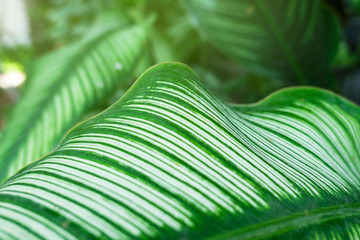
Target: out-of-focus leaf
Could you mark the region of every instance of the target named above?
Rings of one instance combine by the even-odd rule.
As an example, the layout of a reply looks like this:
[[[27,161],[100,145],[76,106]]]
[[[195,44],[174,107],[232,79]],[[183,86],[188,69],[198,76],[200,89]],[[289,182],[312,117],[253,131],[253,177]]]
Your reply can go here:
[[[341,92],[343,96],[345,96],[355,102],[359,104],[360,104],[360,70],[358,69],[351,69],[348,71],[343,71],[338,74],[342,76],[337,77],[341,80],[342,86],[342,90]]]
[[[93,31],[89,32],[90,38],[43,57],[34,64],[30,71],[23,97],[8,120],[7,125],[0,140],[0,180],[4,180],[8,176],[35,159],[47,153],[57,145],[65,133],[84,113],[110,94],[121,84],[127,85],[128,76],[137,63],[138,58],[144,47],[143,45],[147,35],[148,25],[128,27],[124,26],[112,27],[106,30],[97,28]]]
[[[358,62],[359,56],[356,55],[358,54],[352,54],[346,42],[341,42],[338,52],[336,56],[335,60],[332,65],[332,68],[343,68],[350,67],[354,65]]]
[[[150,48],[152,52],[154,60],[157,63],[168,61],[172,61],[179,60],[181,59],[176,59],[175,52],[175,51],[168,38],[161,33],[153,29],[151,33],[152,39]]]
[[[269,0],[184,0],[186,6],[189,10],[194,23],[203,34],[218,48],[229,55],[240,64],[249,70],[269,76],[305,83],[320,77],[326,72],[335,55],[339,41],[339,35],[338,24],[335,17],[321,5],[320,0]]]
[[[227,82],[224,86],[226,92],[232,102],[237,103],[252,103],[258,101],[263,98],[275,91],[279,89],[283,88],[287,86],[284,82],[279,80],[257,75],[258,74],[249,73],[247,75],[241,76],[236,77]]]
[[[347,0],[348,3],[350,3],[352,8],[360,14],[360,0]]]
[[[298,88],[281,91],[254,105],[245,106],[224,104],[204,89],[193,72],[182,64],[162,64],[148,70],[116,104],[101,114],[73,128],[54,152],[28,166],[0,186],[0,238],[47,239],[221,239],[255,239],[259,238],[298,239],[358,239],[360,235],[360,186],[359,182],[360,164],[360,108],[326,91],[310,88]]]

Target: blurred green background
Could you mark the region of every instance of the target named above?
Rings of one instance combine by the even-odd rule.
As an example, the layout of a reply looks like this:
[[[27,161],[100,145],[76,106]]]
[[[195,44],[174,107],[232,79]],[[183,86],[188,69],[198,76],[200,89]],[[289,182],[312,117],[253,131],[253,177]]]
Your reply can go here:
[[[334,52],[329,69],[325,74],[318,74],[311,77],[306,76],[306,82],[298,79],[260,71],[245,64],[241,64],[233,54],[223,46],[216,31],[204,23],[207,18],[214,19],[219,16],[208,16],[194,20],[190,13],[201,14],[204,9],[188,11],[185,1],[165,0],[70,0],[66,1],[56,0],[0,0],[0,37],[1,41],[0,54],[0,130],[5,124],[5,117],[11,108],[21,96],[26,76],[31,70],[32,62],[42,56],[87,37],[91,28],[97,24],[103,27],[115,21],[136,24],[154,18],[150,33],[150,37],[143,53],[144,57],[139,61],[136,71],[132,74],[134,80],[148,67],[161,61],[181,61],[191,66],[199,75],[206,85],[212,92],[225,101],[236,103],[249,103],[254,102],[281,88],[297,85],[313,85],[332,90],[355,102],[360,103],[360,63],[359,59],[360,47],[359,41],[360,25],[360,0],[325,0],[320,3],[336,18],[336,23],[332,25],[325,25],[323,31],[328,31],[330,27],[339,26],[340,39],[336,47],[332,46]],[[119,88],[115,95],[98,104],[93,112],[99,111],[108,106],[125,92],[124,88]],[[313,48],[320,48],[325,52],[319,54],[325,55],[330,51],[320,42],[326,40],[327,34],[309,36],[320,44]],[[246,10],[251,13],[255,10],[250,7]],[[317,50],[308,49],[310,53]],[[293,31],[298,30],[295,25]],[[311,68],[314,64],[309,62]]]

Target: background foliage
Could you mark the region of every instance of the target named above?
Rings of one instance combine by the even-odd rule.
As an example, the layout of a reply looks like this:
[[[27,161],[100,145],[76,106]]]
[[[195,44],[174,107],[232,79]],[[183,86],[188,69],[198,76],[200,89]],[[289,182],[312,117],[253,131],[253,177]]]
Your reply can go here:
[[[327,20],[318,20],[318,24],[325,23],[311,35],[311,29],[307,30],[314,42],[309,42],[309,46],[303,45],[294,45],[295,52],[303,54],[303,62],[308,61],[308,66],[304,66],[306,74],[316,73],[305,69],[318,66],[322,71],[310,78],[300,79],[291,76],[285,79],[273,74],[267,74],[263,67],[268,63],[249,64],[249,60],[234,56],[233,49],[228,51],[221,46],[221,39],[213,39],[224,34],[211,31],[212,27],[200,19],[206,19],[206,15],[202,14],[195,16],[190,13],[204,10],[196,9],[196,4],[200,5],[207,1],[170,1],[166,0],[154,1],[141,0],[137,1],[117,1],[113,0],[99,1],[95,0],[87,1],[82,0],[60,1],[55,0],[45,1],[36,1],[28,0],[27,4],[31,29],[32,45],[28,47],[18,47],[14,49],[1,48],[1,58],[3,69],[7,62],[17,62],[24,70],[32,60],[81,38],[86,38],[88,30],[98,19],[111,16],[120,19],[126,19],[133,24],[143,20],[152,14],[156,16],[147,45],[147,53],[134,76],[136,77],[149,66],[162,61],[178,61],[185,62],[196,70],[215,94],[225,100],[240,103],[255,102],[275,90],[286,86],[304,84],[320,86],[336,91],[355,101],[359,99],[357,88],[358,84],[359,20],[359,3],[355,0],[348,1],[334,0],[322,1],[320,5],[335,18],[336,25]],[[284,30],[288,37],[300,40],[295,32],[306,37],[305,28],[311,28],[311,23],[298,21],[297,23],[285,18],[278,19],[278,23],[288,24],[289,30]],[[279,49],[268,39],[255,35],[252,42],[267,41],[266,49],[254,50],[256,54],[269,54],[264,56],[270,64],[275,64],[276,53],[269,51]],[[331,63],[330,72],[323,71],[319,62],[312,62],[314,51],[323,56],[329,55],[327,63]],[[324,43],[330,39],[331,33],[334,34],[339,25],[340,44],[332,43],[328,46]],[[285,10],[273,3],[272,15],[281,17]],[[260,13],[257,9],[251,5],[245,9],[249,12]],[[278,65],[283,73],[292,67]],[[312,21],[310,15],[305,15],[306,20]],[[223,19],[223,25],[232,20]],[[321,29],[329,31],[322,35]],[[291,14],[291,18],[296,18],[296,14]],[[308,1],[317,4],[321,1]],[[255,14],[255,20],[260,18]],[[308,14],[312,11],[305,9]],[[314,5],[308,7],[314,9]],[[321,39],[323,35],[327,38]],[[229,47],[227,43],[223,46]],[[214,14],[210,12],[205,14]]]

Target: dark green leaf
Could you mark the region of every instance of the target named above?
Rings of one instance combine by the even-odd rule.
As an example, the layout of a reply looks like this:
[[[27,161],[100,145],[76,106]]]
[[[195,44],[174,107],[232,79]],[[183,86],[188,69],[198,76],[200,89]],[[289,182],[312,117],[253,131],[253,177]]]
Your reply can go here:
[[[200,30],[213,44],[247,69],[269,76],[305,83],[322,76],[327,70],[336,52],[339,40],[338,24],[335,17],[327,10],[322,7],[319,0],[241,0],[184,0],[190,12],[194,22]]]

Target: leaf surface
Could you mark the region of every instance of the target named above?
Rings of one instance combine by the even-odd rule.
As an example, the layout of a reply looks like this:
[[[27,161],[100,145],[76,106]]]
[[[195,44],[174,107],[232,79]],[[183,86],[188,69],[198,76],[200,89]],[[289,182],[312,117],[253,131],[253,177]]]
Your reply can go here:
[[[8,124],[2,135],[0,149],[0,181],[4,180],[25,165],[51,151],[61,140],[64,135],[83,114],[114,91],[118,87],[126,84],[129,78],[129,74],[135,66],[136,62],[142,51],[144,42],[147,34],[146,26],[112,26],[104,29],[104,24],[101,30],[95,28],[86,36],[89,38],[45,56],[37,61],[30,70],[24,95],[8,120]]]
[[[59,238],[96,239],[251,239],[258,238],[309,239],[360,238],[359,218],[360,210],[359,193],[360,147],[360,109],[342,98],[325,91],[313,88],[295,88],[281,91],[254,105],[238,106],[224,104],[204,89],[195,74],[183,64],[167,63],[150,68],[118,102],[104,112],[74,127],[55,151],[43,158],[32,163],[1,185],[0,190],[0,237],[55,239]]]
[[[335,56],[339,41],[339,32],[337,20],[330,12],[321,5],[319,0],[275,0],[271,1],[263,0],[247,0],[243,1],[233,0],[183,0],[195,24],[203,35],[204,35],[217,47],[247,69],[269,76],[293,81],[296,80],[302,84],[323,76]]]

